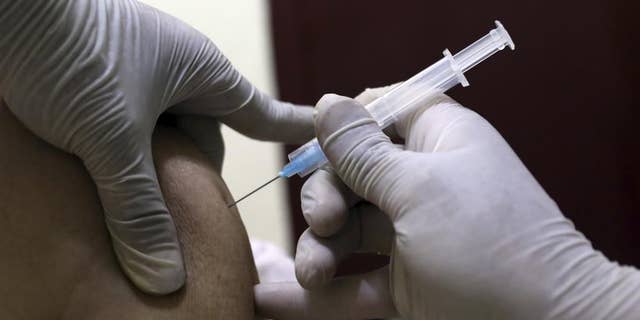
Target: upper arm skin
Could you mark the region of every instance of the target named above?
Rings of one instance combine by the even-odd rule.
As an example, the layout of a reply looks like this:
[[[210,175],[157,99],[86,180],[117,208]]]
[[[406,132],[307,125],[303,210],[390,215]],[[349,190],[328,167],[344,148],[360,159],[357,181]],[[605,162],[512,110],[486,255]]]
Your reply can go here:
[[[163,297],[150,297],[136,290],[120,270],[113,253],[94,184],[77,158],[55,149],[28,132],[0,101],[0,261],[0,319],[254,319],[252,286],[258,281],[246,232],[235,209],[228,209],[226,204],[232,201],[224,183],[208,161],[189,139],[169,128],[157,130],[154,139],[154,156],[161,186],[178,231],[187,272],[186,286],[176,293]]]

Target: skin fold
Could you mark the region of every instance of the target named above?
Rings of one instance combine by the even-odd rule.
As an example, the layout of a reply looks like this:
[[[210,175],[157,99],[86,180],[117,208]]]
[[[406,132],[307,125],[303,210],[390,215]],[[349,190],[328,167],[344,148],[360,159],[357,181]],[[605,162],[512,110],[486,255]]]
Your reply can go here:
[[[226,208],[232,199],[223,181],[211,162],[198,150],[193,142],[174,128],[157,127],[153,140],[153,153],[161,187],[176,225],[183,252],[187,276],[186,286],[174,294],[158,297],[146,295],[137,290],[124,276],[113,253],[95,186],[79,159],[49,145],[24,128],[0,100],[0,261],[0,319],[254,319],[253,294],[252,287],[258,281],[247,235],[236,209]]]

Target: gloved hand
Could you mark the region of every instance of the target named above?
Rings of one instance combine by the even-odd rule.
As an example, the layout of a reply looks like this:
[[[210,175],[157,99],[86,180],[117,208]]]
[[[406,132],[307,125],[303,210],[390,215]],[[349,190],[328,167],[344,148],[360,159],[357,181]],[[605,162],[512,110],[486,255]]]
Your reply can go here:
[[[304,185],[302,193],[303,212],[310,227],[300,238],[295,262],[297,278],[302,287],[295,283],[262,284],[255,287],[257,310],[264,316],[276,319],[356,319],[389,317],[397,313],[408,319],[636,319],[640,313],[640,274],[636,269],[617,265],[595,250],[564,216],[495,129],[478,115],[443,95],[401,117],[389,133],[405,140],[402,148],[395,147],[358,101],[334,95],[326,95],[317,103],[316,130],[320,143],[339,179],[331,171],[319,170]],[[390,266],[364,275],[333,279],[336,266],[343,258],[354,251],[385,252],[391,256]]]
[[[257,139],[302,143],[313,136],[312,110],[276,101],[262,94],[238,73],[208,38],[179,20],[134,0],[74,0],[22,1],[0,0],[0,92],[11,110],[29,129],[48,142],[80,157],[94,180],[104,208],[106,224],[110,232],[115,252],[125,272],[141,290],[155,294],[165,294],[179,289],[185,282],[185,271],[175,228],[159,187],[151,153],[151,135],[159,115],[165,111],[186,115],[177,122],[221,167],[222,147],[218,121],[226,124],[244,134]]]

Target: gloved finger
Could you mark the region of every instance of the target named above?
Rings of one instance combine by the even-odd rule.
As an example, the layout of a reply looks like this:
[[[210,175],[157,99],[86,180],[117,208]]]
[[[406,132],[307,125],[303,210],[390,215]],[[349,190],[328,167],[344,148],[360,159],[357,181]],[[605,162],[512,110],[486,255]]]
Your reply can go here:
[[[394,234],[393,227],[388,217],[377,208],[370,203],[362,202],[351,209],[348,221],[338,233],[328,238],[319,237],[308,229],[302,234],[298,242],[295,260],[296,277],[301,286],[308,289],[315,288],[327,284],[334,278],[338,265],[346,258],[354,252],[375,252],[381,254],[389,254]]]
[[[331,236],[341,228],[347,220],[349,208],[351,207],[361,199],[348,188],[336,175],[331,168],[322,168],[314,173],[304,184],[301,190],[301,206],[303,215],[311,230],[317,235],[323,237]]]
[[[164,60],[174,62],[167,67],[171,76],[178,79],[170,81],[171,98],[167,104],[173,109],[170,111],[185,114],[195,114],[219,117],[220,121],[241,133],[255,139],[277,141],[295,144],[303,143],[313,137],[312,107],[298,106],[276,100],[261,92],[255,87],[234,68],[229,61],[212,42],[196,30],[181,23],[176,23],[180,29],[173,45],[181,50],[175,50],[175,56]],[[171,29],[170,33],[177,33]]]
[[[357,96],[354,99],[363,105],[366,105],[384,95],[397,87],[401,82],[390,85],[381,87],[373,88],[367,88]]]
[[[368,104],[381,97],[398,87],[402,83],[400,82],[394,84],[386,86],[374,88],[367,88],[357,96],[354,99],[360,103],[365,106]],[[393,140],[398,139],[398,135],[395,131],[395,126],[389,126],[382,131]]]
[[[489,123],[476,113],[464,107],[445,94],[435,96],[421,106],[410,111],[400,114],[394,125],[396,133],[405,140],[405,146],[406,150],[425,152],[439,152],[448,151],[468,146],[477,146],[492,141],[503,141],[494,137],[498,134]]]
[[[397,312],[392,301],[389,284],[389,269],[385,267],[366,274],[336,279],[326,286],[315,290],[306,290],[295,282],[263,284],[259,284],[254,287],[254,294],[257,314],[269,318],[282,320],[295,319],[363,319],[386,318],[396,316]]]
[[[152,294],[167,294],[178,290],[185,283],[185,273],[182,254],[173,220],[166,206],[157,178],[152,156],[150,143],[145,144],[150,138],[140,139],[131,134],[124,134],[121,130],[123,126],[108,126],[113,129],[104,133],[105,142],[80,145],[75,151],[81,158],[96,184],[97,190],[103,206],[106,224],[110,233],[114,250],[122,268],[131,281],[144,292]]]
[[[387,136],[382,132],[377,123],[365,109],[355,100],[335,95],[326,95],[317,103],[316,129],[319,142],[327,158],[336,172],[347,185],[360,196],[375,204],[387,213],[393,206],[386,202],[393,197],[388,197],[388,190],[402,190],[403,179],[408,177],[409,172],[401,170],[400,164],[408,160],[407,155],[395,147]]]
[[[302,106],[284,102],[274,99],[258,91],[254,88],[253,96],[245,106],[233,113],[219,118],[222,122],[239,132],[252,138],[262,140],[276,141],[291,144],[302,144],[313,138],[314,134],[313,127],[313,108],[309,106]]]
[[[223,164],[225,149],[224,141],[220,129],[220,122],[214,118],[206,116],[188,115],[177,116],[177,126],[193,140],[198,147],[213,163],[217,172],[221,174]]]
[[[325,237],[329,236],[333,234],[342,227],[347,218],[348,209],[361,199],[339,179],[331,168],[323,168],[315,173],[306,181],[301,190],[301,204],[303,215],[311,230],[317,235]],[[382,96],[397,87],[399,83],[391,85],[377,88],[367,88],[354,99],[364,105],[365,105]],[[394,135],[393,129],[389,132],[384,131],[388,135]]]

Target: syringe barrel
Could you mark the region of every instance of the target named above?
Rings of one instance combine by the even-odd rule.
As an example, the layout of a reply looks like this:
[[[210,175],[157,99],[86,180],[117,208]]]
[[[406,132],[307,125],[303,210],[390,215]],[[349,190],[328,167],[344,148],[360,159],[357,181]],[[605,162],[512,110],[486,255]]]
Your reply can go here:
[[[438,93],[442,93],[460,83],[460,79],[456,77],[456,73],[452,67],[451,60],[444,56],[443,58],[399,85],[388,93],[366,105],[365,107],[377,122],[381,128],[385,128],[395,122],[397,118],[403,111],[411,109]]]
[[[382,129],[395,122],[400,114],[423,103],[435,95],[447,91],[459,83],[465,86],[469,86],[464,73],[490,56],[508,46],[514,49],[514,44],[506,30],[497,20],[496,27],[486,35],[464,49],[453,57],[448,50],[443,50],[444,57],[438,61],[384,95],[365,106],[368,111],[377,122]],[[317,139],[313,139],[293,152],[289,154],[290,161],[279,174],[288,177],[298,173],[302,178],[324,165],[327,161],[318,143]]]
[[[443,93],[460,83],[465,87],[469,85],[464,73],[492,55],[501,50],[507,45],[514,49],[514,44],[506,30],[499,21],[495,21],[496,28],[452,57],[448,49],[443,51],[444,57],[403,83],[393,90],[365,106],[372,116],[378,123],[381,128],[385,128],[395,122],[400,114],[421,104],[438,93]]]

